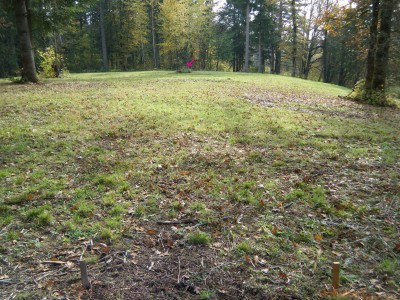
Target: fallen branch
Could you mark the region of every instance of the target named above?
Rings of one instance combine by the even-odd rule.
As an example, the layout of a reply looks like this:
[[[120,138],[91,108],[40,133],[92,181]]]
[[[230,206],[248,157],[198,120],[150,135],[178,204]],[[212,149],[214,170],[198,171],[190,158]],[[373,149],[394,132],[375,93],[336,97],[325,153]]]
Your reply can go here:
[[[11,279],[0,279],[0,285],[8,285],[16,283],[17,282]]]
[[[68,262],[60,261],[43,261],[40,263],[44,264],[48,264],[63,265],[67,263]]]
[[[194,219],[182,219],[184,220],[168,221],[157,221],[156,223],[159,225],[169,225],[186,224],[193,224],[198,222],[198,220]]]

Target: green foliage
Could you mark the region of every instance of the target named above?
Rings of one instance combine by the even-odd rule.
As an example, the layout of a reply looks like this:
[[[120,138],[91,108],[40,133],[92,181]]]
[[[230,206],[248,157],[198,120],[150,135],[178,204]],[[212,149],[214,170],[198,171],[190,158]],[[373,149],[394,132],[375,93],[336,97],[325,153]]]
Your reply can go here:
[[[101,228],[100,233],[100,238],[104,240],[112,240],[116,238],[116,237],[113,233],[113,231],[109,228]]]
[[[389,106],[390,104],[386,95],[385,91],[383,91],[367,90],[365,86],[365,80],[359,80],[355,85],[352,91],[348,96],[350,98],[356,101],[357,101],[377,106]]]
[[[74,205],[73,210],[76,215],[82,218],[86,218],[90,216],[95,210],[96,208],[95,204],[92,203],[87,201],[80,201]]]
[[[399,272],[399,268],[400,266],[398,258],[394,257],[392,258],[386,258],[382,260],[379,264],[378,269],[380,273],[390,275],[388,276],[392,276]]]
[[[56,54],[54,47],[49,47],[44,51],[37,50],[39,56],[41,60],[40,65],[41,73],[40,71],[39,75],[45,78],[52,78],[59,77],[60,75],[63,58],[61,54]]]
[[[195,231],[197,232],[190,233],[188,236],[188,242],[193,245],[196,245],[205,246],[209,244],[211,240],[211,238],[209,234],[201,231]]]
[[[235,248],[238,253],[238,254],[242,255],[244,254],[248,254],[252,252],[252,248],[250,243],[247,241],[243,241],[238,244],[237,244]]]
[[[51,210],[51,206],[49,205],[45,205],[40,207],[30,209],[26,211],[25,215],[26,221],[32,222],[38,226],[46,226],[50,225],[53,221],[53,217],[50,210]]]
[[[215,296],[215,292],[211,290],[207,289],[206,290],[202,290],[199,295],[200,300],[207,300],[211,299]]]

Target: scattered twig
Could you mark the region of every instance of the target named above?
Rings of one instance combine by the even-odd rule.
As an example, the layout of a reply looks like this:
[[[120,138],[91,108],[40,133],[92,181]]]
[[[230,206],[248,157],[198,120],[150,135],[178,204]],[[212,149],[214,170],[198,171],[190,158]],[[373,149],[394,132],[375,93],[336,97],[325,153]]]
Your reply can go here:
[[[290,208],[293,204],[293,202],[291,202],[287,204],[282,208],[286,209]]]
[[[186,224],[191,224],[196,223],[199,221],[195,219],[182,219],[184,220],[168,221],[162,221],[160,220],[156,222],[159,225],[169,225]]]
[[[180,264],[180,258],[178,255],[178,271],[177,284],[181,283],[180,282],[180,271],[181,273]]]
[[[46,277],[50,276],[51,275],[55,275],[59,273],[60,273],[68,267],[66,266],[62,267],[61,269],[53,271],[54,272],[50,272],[46,274],[44,274],[44,275],[40,277],[35,280],[34,279],[35,283],[36,283],[45,278]]]
[[[68,262],[60,261],[53,261],[49,260],[51,261],[43,261],[40,263],[44,264],[48,264],[59,265],[63,265],[67,263]]]

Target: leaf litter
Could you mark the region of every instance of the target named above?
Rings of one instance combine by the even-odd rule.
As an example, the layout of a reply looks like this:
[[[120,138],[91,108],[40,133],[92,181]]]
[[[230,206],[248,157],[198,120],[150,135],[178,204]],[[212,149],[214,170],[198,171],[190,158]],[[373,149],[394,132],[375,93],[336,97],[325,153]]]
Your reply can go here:
[[[129,203],[129,207],[122,211],[121,227],[117,227],[118,237],[101,237],[98,232],[74,229],[75,237],[70,236],[72,229],[59,229],[66,219],[65,210],[55,214],[55,222],[51,227],[32,228],[22,222],[24,213],[18,203],[10,207],[18,212],[20,223],[5,225],[1,228],[1,297],[7,298],[26,295],[33,300],[48,297],[56,299],[192,299],[205,290],[213,290],[215,299],[322,299],[333,295],[330,285],[330,262],[341,262],[341,282],[340,295],[356,299],[395,299],[399,297],[399,271],[392,267],[399,258],[399,161],[385,163],[379,156],[355,157],[339,154],[325,156],[308,145],[296,144],[285,148],[281,145],[265,145],[229,141],[233,132],[211,136],[193,132],[178,132],[167,136],[153,129],[145,134],[116,131],[70,146],[77,155],[66,163],[67,183],[52,201],[52,206],[69,207],[69,216],[78,214],[98,223],[108,215],[107,209],[101,209],[100,197],[114,193],[120,180],[127,182],[131,188],[117,192],[115,202]],[[383,113],[398,121],[398,112],[379,110],[336,98],[320,98],[305,94],[271,92],[260,88],[231,93],[268,109],[272,107],[314,115],[322,113],[334,118],[380,119]],[[86,195],[97,207],[83,209],[79,203],[69,204],[93,179],[93,174],[113,173],[125,164],[124,173],[114,181],[113,177],[96,179],[102,191]],[[82,288],[78,263],[81,258],[86,260],[92,287],[89,291]],[[207,233],[211,240],[209,244],[191,244],[188,240],[189,233]],[[25,198],[35,206],[43,201],[43,195],[32,191]],[[19,233],[13,239],[6,238],[11,229]],[[11,163],[6,157],[2,165],[7,168]],[[73,90],[74,83],[68,83],[67,90]],[[131,172],[130,165],[143,172]],[[357,142],[345,140],[354,147]],[[96,88],[106,88],[100,83]],[[79,87],[84,90],[93,86]]]

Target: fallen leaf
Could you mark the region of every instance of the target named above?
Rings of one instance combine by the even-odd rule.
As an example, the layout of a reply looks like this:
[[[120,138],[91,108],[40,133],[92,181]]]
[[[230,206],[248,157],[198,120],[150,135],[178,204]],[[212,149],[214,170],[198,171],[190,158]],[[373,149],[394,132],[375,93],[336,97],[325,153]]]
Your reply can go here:
[[[283,272],[279,272],[279,276],[281,279],[285,279],[285,281],[288,277],[288,275],[287,274]]]
[[[278,231],[278,229],[276,225],[273,225],[273,229],[271,231],[273,235],[277,235]]]
[[[157,231],[155,230],[149,229],[145,232],[147,232],[147,234],[152,235],[156,235],[157,233]]]
[[[332,255],[333,254],[336,256],[340,257],[343,255],[341,253],[334,251],[332,251]]]
[[[317,241],[321,241],[323,239],[321,235],[317,234],[315,235],[314,236],[314,240]]]
[[[172,248],[173,248],[174,244],[174,241],[171,239],[170,238],[167,242],[167,247]]]

